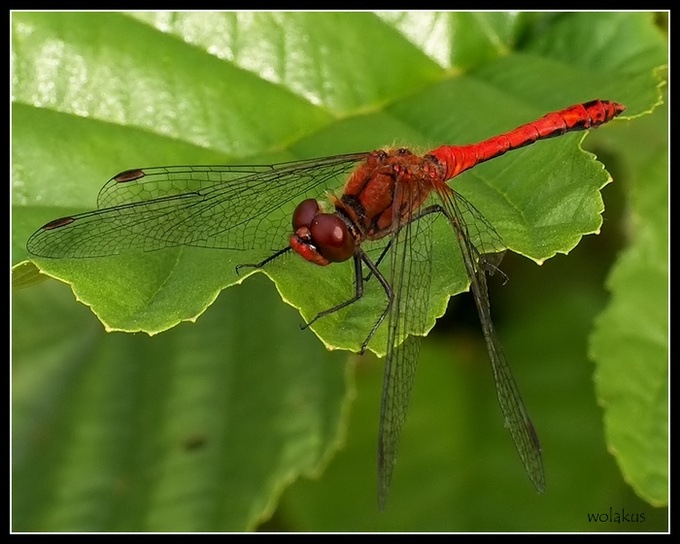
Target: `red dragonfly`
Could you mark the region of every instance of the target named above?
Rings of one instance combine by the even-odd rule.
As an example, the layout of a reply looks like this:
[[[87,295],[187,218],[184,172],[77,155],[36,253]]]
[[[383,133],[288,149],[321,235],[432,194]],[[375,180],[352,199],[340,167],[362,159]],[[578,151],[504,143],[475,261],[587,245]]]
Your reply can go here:
[[[420,157],[406,149],[381,150],[264,166],[174,166],[127,170],[113,177],[99,192],[97,210],[50,221],[31,236],[26,246],[33,255],[50,258],[94,258],[134,251],[150,251],[181,245],[242,250],[255,249],[270,253],[260,263],[239,266],[260,268],[286,252],[293,251],[317,266],[353,259],[355,288],[353,297],[319,313],[308,325],[361,299],[365,283],[373,276],[385,292],[385,307],[362,344],[362,352],[381,325],[387,320],[387,351],[381,409],[378,454],[378,493],[380,509],[385,506],[418,358],[421,336],[426,320],[432,271],[432,231],[435,223],[444,221],[453,231],[471,285],[489,355],[501,410],[525,469],[538,492],[544,492],[545,479],[540,442],[505,357],[491,319],[485,274],[494,272],[499,261],[495,254],[505,249],[498,234],[475,207],[445,183],[467,169],[512,150],[571,131],[595,128],[625,111],[624,105],[604,100],[595,100],[548,114],[535,121],[476,144],[460,146],[442,146]],[[341,194],[329,196],[334,209],[325,211],[317,199],[340,186],[347,179]],[[291,228],[289,203],[296,203]]]

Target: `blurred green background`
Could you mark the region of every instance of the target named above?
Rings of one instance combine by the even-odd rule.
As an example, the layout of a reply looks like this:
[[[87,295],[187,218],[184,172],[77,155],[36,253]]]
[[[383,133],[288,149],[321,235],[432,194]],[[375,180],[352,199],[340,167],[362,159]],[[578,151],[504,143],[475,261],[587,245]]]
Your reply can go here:
[[[667,38],[664,14],[490,13],[276,14],[138,13],[12,13],[12,188],[13,192],[12,423],[12,528],[17,531],[662,531],[668,529],[667,494],[667,110],[659,105]],[[615,180],[602,191],[606,207],[600,236],[586,236],[571,252],[547,260],[542,266],[509,251],[501,266],[510,281],[489,281],[494,321],[541,439],[548,482],[545,495],[536,495],[504,430],[475,309],[467,293],[453,298],[445,315],[425,341],[386,512],[377,512],[375,467],[382,360],[327,351],[310,330],[300,331],[301,315],[281,301],[272,282],[260,274],[222,293],[209,283],[199,319],[158,335],[108,333],[66,285],[51,279],[40,283],[23,247],[29,234],[47,220],[94,207],[97,189],[115,172],[139,165],[261,162],[272,157],[303,158],[394,144],[468,143],[491,129],[508,130],[500,103],[541,113],[594,97],[624,101],[630,121],[615,122],[589,134],[583,146],[596,154]],[[437,88],[456,91],[440,109],[423,106],[419,124],[402,112]],[[95,291],[106,291],[109,276],[90,280]],[[140,257],[145,267],[164,257]],[[213,276],[213,270],[197,269],[195,277]]]

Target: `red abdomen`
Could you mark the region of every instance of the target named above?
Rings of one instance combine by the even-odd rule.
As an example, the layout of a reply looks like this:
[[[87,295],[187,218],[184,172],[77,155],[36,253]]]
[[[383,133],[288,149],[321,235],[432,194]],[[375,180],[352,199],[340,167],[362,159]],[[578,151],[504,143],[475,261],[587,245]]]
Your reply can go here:
[[[519,148],[543,139],[559,136],[567,132],[594,128],[609,121],[624,111],[626,107],[616,102],[604,100],[595,100],[579,104],[558,111],[547,114],[535,121],[522,125],[515,129],[476,144],[461,146],[442,146],[429,153],[447,166],[446,179],[450,179],[480,163],[501,155],[510,150]]]

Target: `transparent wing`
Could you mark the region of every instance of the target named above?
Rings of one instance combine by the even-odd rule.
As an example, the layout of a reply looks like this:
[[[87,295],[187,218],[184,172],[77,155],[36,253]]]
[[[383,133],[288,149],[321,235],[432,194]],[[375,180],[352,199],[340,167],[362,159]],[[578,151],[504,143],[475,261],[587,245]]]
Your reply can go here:
[[[340,189],[349,170],[367,154],[361,153],[268,166],[213,166],[161,167],[126,171],[112,178],[100,191],[98,202],[103,208],[70,217],[61,218],[45,225],[30,237],[26,247],[34,255],[53,258],[83,258],[107,256],[130,251],[151,251],[168,247],[184,245],[211,248],[276,250],[286,245],[291,230],[290,221],[293,205],[303,198],[319,198],[327,189]]]
[[[431,213],[414,219],[397,231],[390,245],[390,281],[393,291],[392,309],[388,321],[388,342],[383,385],[378,446],[378,500],[380,510],[384,508],[388,495],[402,428],[405,421],[418,361],[422,337],[413,333],[423,334],[428,312],[429,291],[432,274],[432,224],[435,218]]]
[[[486,279],[486,273],[493,270],[494,265],[486,261],[472,243],[470,230],[471,220],[482,215],[470,208],[471,204],[447,187],[438,192],[455,232],[462,253],[463,259],[471,284],[471,291],[477,307],[483,332],[489,355],[498,398],[503,415],[525,469],[536,489],[541,493],[545,491],[545,477],[540,443],[533,424],[529,417],[520,393],[503,351],[492,321]],[[475,223],[474,230],[479,231],[480,227]]]

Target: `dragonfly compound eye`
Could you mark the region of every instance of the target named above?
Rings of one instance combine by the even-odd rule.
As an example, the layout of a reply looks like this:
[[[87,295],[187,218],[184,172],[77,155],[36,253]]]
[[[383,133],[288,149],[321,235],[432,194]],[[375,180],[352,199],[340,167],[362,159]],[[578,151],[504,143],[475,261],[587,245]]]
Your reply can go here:
[[[354,254],[355,242],[345,222],[336,214],[317,214],[310,226],[311,236],[313,242],[317,249],[318,253],[331,262],[341,262],[347,260]]]
[[[296,231],[302,227],[309,227],[314,218],[318,215],[320,210],[318,202],[313,199],[307,199],[298,204],[295,210],[292,218],[293,230]]]

